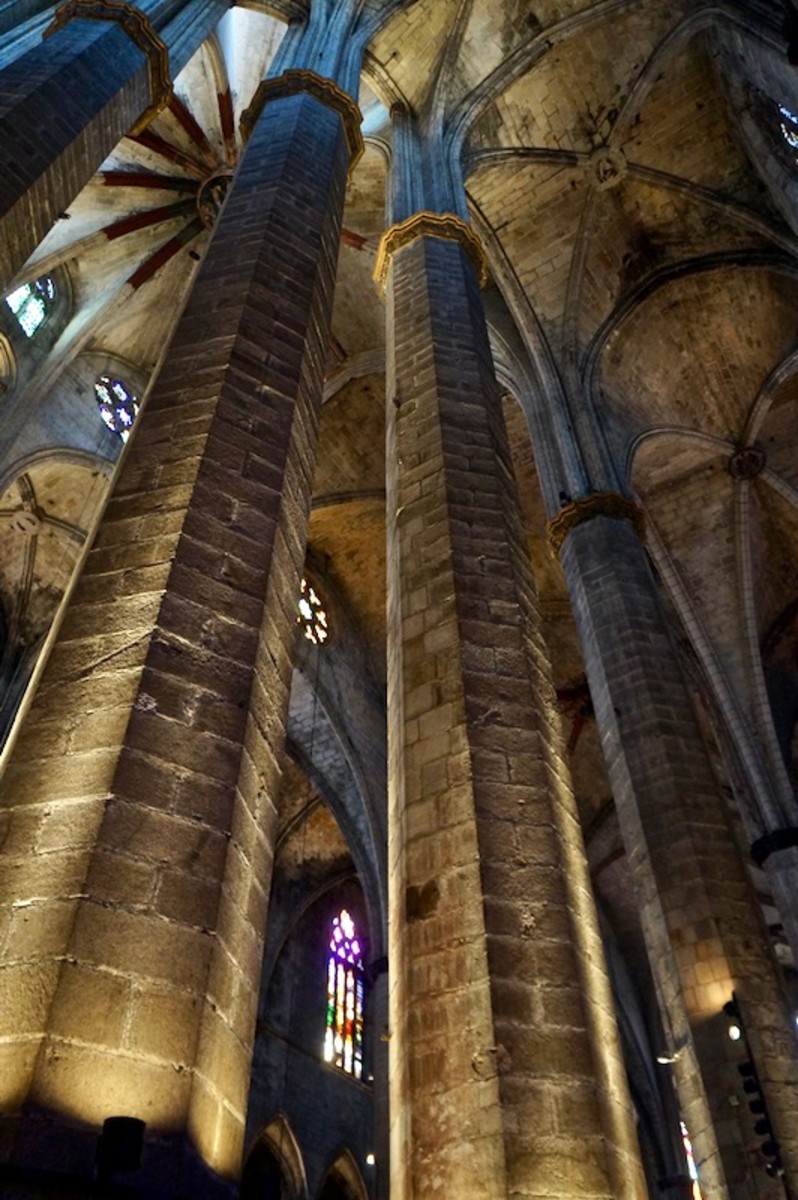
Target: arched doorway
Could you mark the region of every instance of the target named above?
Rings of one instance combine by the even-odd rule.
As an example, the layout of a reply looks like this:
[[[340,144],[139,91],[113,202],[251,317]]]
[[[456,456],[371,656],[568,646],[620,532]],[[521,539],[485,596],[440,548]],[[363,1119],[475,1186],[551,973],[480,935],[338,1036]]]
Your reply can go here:
[[[299,1149],[290,1127],[284,1117],[278,1116],[271,1121],[261,1134],[247,1158],[242,1176],[240,1200],[304,1200],[307,1194],[304,1167]]]

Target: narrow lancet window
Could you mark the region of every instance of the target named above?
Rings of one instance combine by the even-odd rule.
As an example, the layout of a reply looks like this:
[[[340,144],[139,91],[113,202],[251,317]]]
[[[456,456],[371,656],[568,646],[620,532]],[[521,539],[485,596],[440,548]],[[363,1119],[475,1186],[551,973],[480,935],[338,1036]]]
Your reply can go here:
[[[702,1200],[702,1195],[698,1180],[698,1173],[693,1150],[687,1127],[683,1121],[680,1124],[680,1130],[688,1168],[688,1172],[691,1183],[691,1194],[692,1200]]]
[[[324,1047],[324,1060],[358,1079],[362,1077],[363,1016],[364,986],[363,982],[362,947],[353,921],[347,910],[343,909],[332,921],[327,972],[327,1005]]]
[[[304,636],[315,645],[322,645],[327,639],[329,635],[329,628],[327,615],[319,595],[304,577],[301,582],[300,596],[298,602],[298,610],[297,621],[302,627]]]

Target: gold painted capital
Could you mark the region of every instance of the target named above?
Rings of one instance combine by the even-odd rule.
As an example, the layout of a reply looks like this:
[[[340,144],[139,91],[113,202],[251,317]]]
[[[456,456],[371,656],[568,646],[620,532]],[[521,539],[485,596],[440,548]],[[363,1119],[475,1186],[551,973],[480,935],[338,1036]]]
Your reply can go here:
[[[131,133],[140,133],[163,109],[169,103],[173,88],[169,73],[168,49],[156,32],[145,14],[133,5],[119,0],[66,0],[56,11],[51,23],[44,31],[43,38],[49,37],[74,19],[91,19],[118,22],[133,43],[143,51],[148,60],[150,95],[150,103],[133,126]]]
[[[488,279],[488,267],[487,258],[480,239],[471,227],[459,217],[451,213],[437,213],[423,210],[392,226],[386,231],[380,242],[374,274],[375,279],[382,288],[386,286],[393,256],[397,251],[421,237],[430,236],[459,242],[473,262],[478,275],[481,287],[486,286]]]
[[[249,106],[242,114],[239,122],[242,139],[247,141],[266,103],[270,100],[302,93],[309,94],[339,114],[343,124],[350,152],[350,174],[365,151],[361,129],[362,115],[356,101],[331,80],[306,69],[289,69],[277,78],[262,80]]]
[[[557,554],[568,535],[576,526],[600,516],[631,521],[642,540],[645,530],[644,513],[633,501],[612,491],[593,494],[576,500],[563,507],[558,514],[549,521],[547,528],[549,542]]]

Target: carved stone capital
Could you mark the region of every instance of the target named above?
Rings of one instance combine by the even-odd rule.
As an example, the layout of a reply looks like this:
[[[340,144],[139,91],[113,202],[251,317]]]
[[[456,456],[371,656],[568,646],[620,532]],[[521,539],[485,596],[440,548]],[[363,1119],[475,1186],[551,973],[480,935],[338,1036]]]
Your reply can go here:
[[[642,540],[645,528],[643,511],[630,499],[614,492],[601,492],[580,498],[564,506],[557,515],[548,522],[547,530],[549,541],[556,554],[559,552],[567,536],[576,526],[600,516],[631,521]]]
[[[488,278],[488,267],[487,258],[480,239],[471,227],[459,217],[451,213],[437,213],[423,210],[392,226],[386,231],[380,242],[374,274],[375,279],[383,289],[387,283],[392,257],[397,251],[420,237],[430,236],[459,242],[473,261],[482,287],[486,285]]]
[[[337,112],[343,124],[350,152],[350,174],[363,154],[364,144],[361,132],[362,115],[355,101],[331,80],[306,69],[288,69],[279,77],[262,81],[247,109],[242,113],[239,124],[243,141],[247,141],[264,106],[270,100],[302,93],[311,95],[330,108]]]
[[[43,38],[49,37],[74,19],[91,19],[118,22],[132,42],[142,50],[148,59],[150,94],[151,102],[136,122],[130,133],[140,133],[168,103],[172,94],[172,83],[169,73],[168,49],[156,32],[145,14],[133,5],[119,0],[66,0],[56,11],[51,23],[44,31]]]

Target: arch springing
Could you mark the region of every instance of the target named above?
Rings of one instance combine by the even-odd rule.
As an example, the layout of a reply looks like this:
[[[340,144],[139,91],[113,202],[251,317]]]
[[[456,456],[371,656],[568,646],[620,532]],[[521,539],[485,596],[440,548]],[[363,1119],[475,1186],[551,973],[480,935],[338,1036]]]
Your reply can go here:
[[[363,1012],[364,984],[361,942],[354,923],[348,911],[344,909],[332,919],[330,930],[329,953],[327,969],[327,1002],[324,1047],[324,1060],[340,1068],[357,1079],[362,1078],[363,1052]]]
[[[33,282],[24,284],[6,296],[5,300],[26,336],[31,339],[44,323],[56,297],[56,291],[54,281],[48,274]]]

